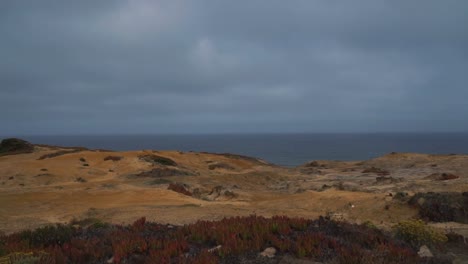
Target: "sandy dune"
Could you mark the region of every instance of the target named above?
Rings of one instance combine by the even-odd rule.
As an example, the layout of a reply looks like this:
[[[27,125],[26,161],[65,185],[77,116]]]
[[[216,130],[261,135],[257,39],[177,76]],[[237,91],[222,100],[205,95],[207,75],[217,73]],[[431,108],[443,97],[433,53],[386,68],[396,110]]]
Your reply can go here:
[[[129,223],[142,216],[146,216],[148,220],[176,224],[190,223],[200,219],[219,219],[227,216],[256,214],[265,216],[282,215],[312,218],[327,214],[355,222],[371,221],[383,227],[388,227],[402,220],[417,216],[417,211],[394,198],[395,192],[468,191],[468,156],[458,155],[435,155],[396,153],[367,161],[346,162],[318,161],[295,168],[284,168],[272,165],[260,160],[234,155],[170,151],[142,151],[118,152],[85,150],[41,159],[44,155],[71,150],[54,147],[35,146],[34,153],[0,156],[0,231],[7,233],[51,223],[94,217],[115,223]],[[195,195],[189,196],[167,189],[169,183],[184,183],[186,189]],[[446,180],[434,180],[428,175],[450,173],[460,178]],[[175,162],[174,166],[146,160],[142,157],[167,158]],[[362,172],[370,168],[378,168],[385,172]],[[108,156],[116,157],[120,160],[105,160]]]

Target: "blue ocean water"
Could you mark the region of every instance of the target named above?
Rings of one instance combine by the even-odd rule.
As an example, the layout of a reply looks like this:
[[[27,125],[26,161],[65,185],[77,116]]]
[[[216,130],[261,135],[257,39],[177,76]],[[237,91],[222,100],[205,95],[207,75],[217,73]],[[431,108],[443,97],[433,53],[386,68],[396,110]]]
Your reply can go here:
[[[225,153],[225,152],[257,157],[281,166],[296,166],[312,160],[365,160],[392,152],[413,152],[437,154],[448,154],[452,153],[463,154],[468,154],[468,133],[376,133],[374,134],[227,134],[205,135],[93,135],[59,136],[27,136],[21,137],[33,143],[66,146],[81,146],[91,148],[118,150],[137,150],[144,149],[165,150],[198,151]]]

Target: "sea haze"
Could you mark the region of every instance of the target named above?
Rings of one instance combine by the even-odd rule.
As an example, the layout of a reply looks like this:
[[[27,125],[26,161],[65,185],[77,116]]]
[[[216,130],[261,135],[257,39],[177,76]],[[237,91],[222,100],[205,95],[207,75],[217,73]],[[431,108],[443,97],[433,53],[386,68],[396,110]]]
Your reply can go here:
[[[453,153],[462,154],[468,153],[468,133],[374,133],[372,134],[241,134],[187,135],[89,135],[45,136],[23,136],[22,138],[36,144],[44,144],[64,146],[81,146],[91,148],[116,150],[120,151],[148,149],[161,150],[199,151],[225,153],[225,152],[257,157],[281,166],[297,166],[312,160],[362,160],[377,157],[392,152],[412,152],[436,154],[449,154]]]

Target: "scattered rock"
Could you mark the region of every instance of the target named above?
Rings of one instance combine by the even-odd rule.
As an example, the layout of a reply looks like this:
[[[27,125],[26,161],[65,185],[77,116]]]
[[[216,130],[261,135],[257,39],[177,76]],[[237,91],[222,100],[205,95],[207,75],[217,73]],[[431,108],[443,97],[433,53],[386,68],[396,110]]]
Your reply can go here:
[[[82,157],[79,159],[81,162],[86,162],[86,159]]]
[[[14,178],[14,176],[11,176],[7,179],[9,180],[13,180]]]
[[[276,249],[273,247],[269,247],[267,248],[262,252],[259,254],[263,257],[274,258],[276,254]]]
[[[422,246],[421,246],[418,252],[418,255],[423,258],[425,257],[430,258],[434,257],[432,253],[429,248],[425,245],[424,245]]]
[[[87,167],[90,165],[86,163],[85,163],[81,165]]]

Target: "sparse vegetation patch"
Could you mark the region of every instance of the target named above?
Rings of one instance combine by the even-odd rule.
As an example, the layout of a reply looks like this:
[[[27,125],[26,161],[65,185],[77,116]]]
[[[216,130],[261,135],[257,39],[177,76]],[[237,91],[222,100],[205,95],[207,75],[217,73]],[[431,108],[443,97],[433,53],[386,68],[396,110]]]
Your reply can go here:
[[[47,154],[45,154],[38,158],[38,160],[42,160],[50,158],[54,158],[60,156],[68,154],[77,153],[85,150],[87,149],[77,148],[79,149],[66,150],[62,150],[55,152]]]
[[[367,168],[362,171],[362,173],[374,173],[381,176],[386,176],[390,174],[389,171],[379,168],[373,167],[372,167],[371,168]]]
[[[228,170],[232,170],[236,169],[232,166],[226,163],[219,162],[219,163],[210,164],[209,167],[208,165],[209,170],[222,169]]]
[[[157,155],[151,154],[148,154],[144,155],[140,155],[139,158],[141,160],[155,164],[157,164],[167,166],[177,166],[177,163],[171,159],[166,157],[164,157]]]
[[[176,192],[189,196],[192,196],[192,194],[184,184],[178,183],[170,183],[167,189]]]
[[[121,156],[108,156],[104,158],[104,161],[109,161],[107,160],[115,161],[119,161],[124,158]]]
[[[131,178],[159,178],[163,177],[180,176],[187,176],[194,175],[190,172],[189,172],[177,169],[169,168],[155,168],[149,171],[145,171],[134,175],[128,176]]]

